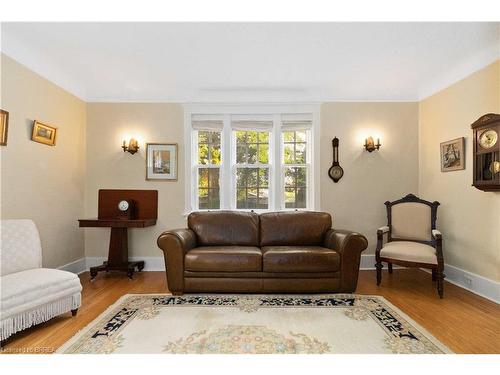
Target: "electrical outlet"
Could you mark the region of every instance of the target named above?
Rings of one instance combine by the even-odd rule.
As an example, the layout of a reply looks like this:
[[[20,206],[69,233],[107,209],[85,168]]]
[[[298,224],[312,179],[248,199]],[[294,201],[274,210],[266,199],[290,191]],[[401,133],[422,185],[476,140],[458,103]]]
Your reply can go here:
[[[466,275],[465,274],[464,278],[466,286],[471,287],[472,285],[472,278]]]

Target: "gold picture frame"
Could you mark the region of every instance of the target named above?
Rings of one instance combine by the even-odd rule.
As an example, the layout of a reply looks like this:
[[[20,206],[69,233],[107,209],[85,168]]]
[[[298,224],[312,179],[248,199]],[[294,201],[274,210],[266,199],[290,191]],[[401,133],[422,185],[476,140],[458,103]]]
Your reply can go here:
[[[441,172],[446,172],[460,170],[465,170],[465,137],[455,139],[440,143]]]
[[[57,128],[47,124],[42,123],[36,120],[35,120],[33,125],[32,140],[33,141],[51,146],[55,146],[57,133]]]
[[[178,143],[146,143],[146,180],[151,181],[178,181]]]
[[[9,112],[0,109],[0,145],[5,146],[7,145],[8,129],[9,116]]]

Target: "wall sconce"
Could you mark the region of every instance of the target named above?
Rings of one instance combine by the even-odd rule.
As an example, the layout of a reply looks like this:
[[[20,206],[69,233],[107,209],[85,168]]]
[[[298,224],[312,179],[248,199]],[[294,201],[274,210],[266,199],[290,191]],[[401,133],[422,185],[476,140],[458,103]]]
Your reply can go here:
[[[366,137],[364,146],[367,151],[370,152],[374,151],[379,149],[381,145],[380,143],[380,139],[378,137],[377,140],[377,144],[374,143],[374,139],[371,136],[367,138]]]
[[[132,154],[135,154],[139,149],[138,141],[136,140],[137,139],[131,138],[128,143],[128,146],[125,139],[123,142],[122,147],[124,152],[128,152]]]

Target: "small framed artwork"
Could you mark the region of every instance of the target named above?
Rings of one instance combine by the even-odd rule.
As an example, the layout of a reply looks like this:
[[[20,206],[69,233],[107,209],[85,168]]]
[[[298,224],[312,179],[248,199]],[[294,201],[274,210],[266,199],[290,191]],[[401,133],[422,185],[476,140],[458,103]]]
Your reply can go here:
[[[146,143],[146,180],[154,180],[177,181],[178,167],[178,144],[151,143]]]
[[[465,138],[461,137],[456,139],[440,143],[441,167],[441,171],[444,172],[452,171],[461,170],[465,169]]]
[[[33,141],[51,146],[55,146],[57,132],[57,128],[50,125],[44,124],[36,120],[35,120],[33,125],[32,140]]]
[[[9,113],[6,111],[0,109],[0,145],[6,146],[7,144],[8,129]]]

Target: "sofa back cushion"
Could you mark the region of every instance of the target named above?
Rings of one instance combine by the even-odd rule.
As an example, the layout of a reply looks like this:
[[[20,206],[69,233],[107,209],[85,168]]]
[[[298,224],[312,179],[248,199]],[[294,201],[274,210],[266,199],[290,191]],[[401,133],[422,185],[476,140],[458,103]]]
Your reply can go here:
[[[0,276],[5,276],[9,274],[31,269],[42,267],[42,252],[39,234],[35,224],[32,220],[0,220]]]
[[[188,228],[195,232],[198,246],[230,246],[234,245],[245,246],[258,246],[259,242],[259,217],[256,213],[250,212],[226,211],[215,211],[213,212],[193,212],[188,217]]]
[[[330,214],[323,212],[293,211],[279,212],[265,213],[260,215],[260,246],[294,246],[301,245],[318,246],[322,244],[325,234],[332,226],[332,219]]]

